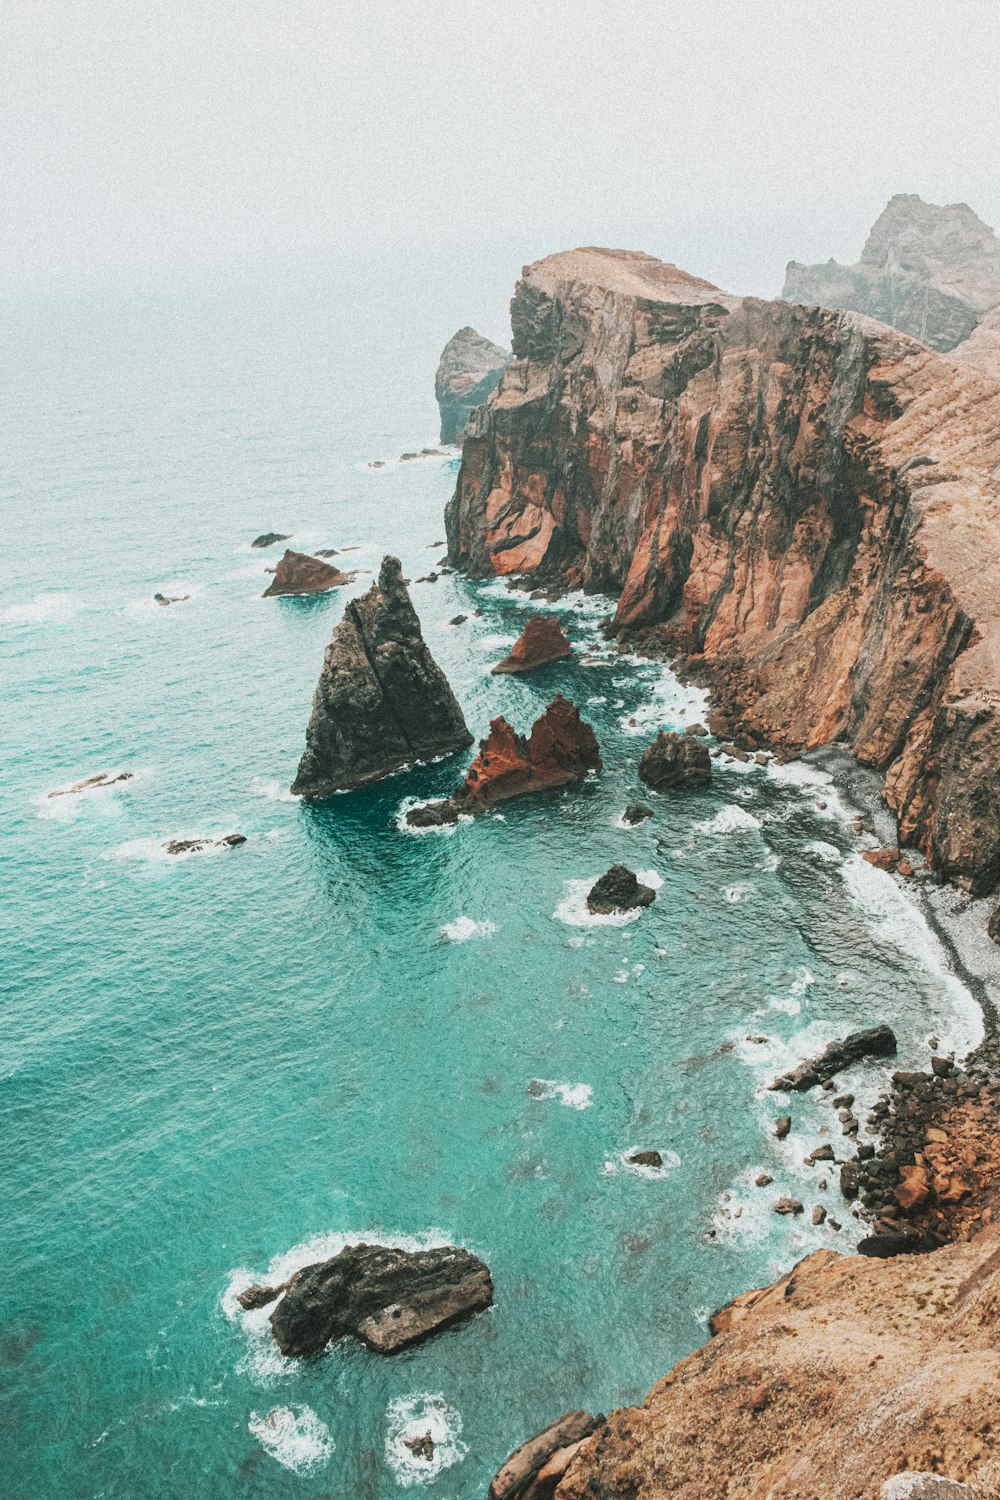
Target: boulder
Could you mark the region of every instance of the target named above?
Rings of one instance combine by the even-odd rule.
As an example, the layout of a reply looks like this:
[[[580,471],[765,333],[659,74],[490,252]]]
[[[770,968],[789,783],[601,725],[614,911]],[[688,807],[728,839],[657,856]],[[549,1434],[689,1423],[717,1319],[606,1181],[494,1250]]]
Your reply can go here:
[[[255,549],[266,549],[279,542],[290,539],[290,534],[280,534],[271,532],[267,532],[260,535],[252,541],[251,547]]]
[[[557,619],[550,615],[535,615],[528,623],[507,657],[493,667],[493,674],[511,674],[524,673],[551,662],[569,657],[572,653],[572,648]]]
[[[274,577],[262,597],[295,596],[318,594],[350,583],[356,574],[342,572],[334,566],[316,557],[287,549],[276,567]]]
[[[841,1070],[865,1058],[893,1056],[898,1048],[895,1035],[888,1025],[882,1024],[852,1033],[843,1040],[831,1042],[821,1054],[800,1064],[791,1074],[777,1077],[770,1086],[773,1090],[806,1091],[833,1078]]]
[[[655,898],[655,889],[639,882],[635,873],[622,864],[615,864],[598,880],[587,895],[587,907],[592,914],[616,914],[651,905]]]
[[[898,847],[891,848],[880,848],[863,852],[862,857],[864,861],[881,870],[887,872],[895,871],[900,861],[901,855]]]
[[[786,1114],[776,1120],[774,1133],[776,1138],[780,1140],[785,1139],[791,1131],[792,1124],[792,1120],[791,1116]]]
[[[557,1453],[576,1447],[596,1430],[605,1420],[603,1415],[595,1416],[578,1409],[563,1415],[514,1451],[492,1481],[488,1493],[488,1500],[525,1500],[529,1488]],[[549,1500],[539,1493],[534,1500]]]
[[[654,814],[653,809],[646,804],[634,803],[627,806],[623,814],[623,821],[631,826],[635,826],[646,820],[653,818]]]
[[[639,768],[639,778],[656,790],[707,786],[711,779],[711,760],[708,748],[695,737],[662,730],[643,753]]]
[[[327,647],[306,733],[306,747],[291,791],[315,800],[378,780],[405,765],[461,751],[472,742],[463,714],[445,677],[425,643],[396,557],[384,558],[377,583],[362,597],[350,602]]]
[[[453,335],[443,349],[435,377],[435,393],[441,417],[440,442],[450,444],[461,443],[472,411],[485,402],[497,385],[510,358],[510,353],[484,337],[467,325]]]
[[[631,1165],[657,1169],[662,1168],[663,1162],[661,1153],[656,1150],[643,1150],[627,1156],[627,1161]]]
[[[376,1352],[391,1355],[489,1307],[494,1297],[489,1268],[469,1251],[449,1245],[411,1252],[377,1245],[359,1244],[346,1247],[329,1260],[304,1267],[292,1276],[269,1319],[281,1353],[301,1358],[320,1352],[329,1342],[351,1335]]]
[[[773,1205],[773,1212],[779,1215],[797,1216],[804,1212],[804,1205],[800,1202],[789,1197],[785,1196],[778,1199]]]

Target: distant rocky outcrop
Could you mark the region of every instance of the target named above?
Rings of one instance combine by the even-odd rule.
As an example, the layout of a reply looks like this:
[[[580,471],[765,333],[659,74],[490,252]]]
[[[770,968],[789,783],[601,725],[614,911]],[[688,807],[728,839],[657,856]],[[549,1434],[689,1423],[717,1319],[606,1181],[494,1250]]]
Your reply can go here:
[[[262,597],[293,596],[317,594],[350,583],[356,575],[344,572],[315,556],[299,553],[288,548],[276,566],[274,578]]]
[[[711,782],[711,761],[708,748],[693,736],[660,730],[655,740],[644,750],[639,767],[639,778],[656,790],[706,786]]]
[[[291,791],[308,798],[324,798],[338,791],[373,782],[414,761],[432,759],[465,749],[472,741],[461,709],[445,677],[427,647],[397,559],[388,555],[383,561],[377,584],[361,597],[350,602],[327,648],[306,734],[306,747]]]
[[[648,906],[655,900],[655,890],[639,881],[635,873],[622,864],[616,864],[597,880],[587,895],[587,907],[592,914],[621,914],[631,910]]]
[[[346,1336],[356,1337],[377,1353],[394,1354],[491,1306],[494,1295],[489,1268],[469,1251],[449,1245],[412,1252],[364,1243],[347,1247],[328,1260],[304,1267],[279,1287],[251,1287],[239,1297],[244,1307],[256,1309],[281,1296],[270,1318],[276,1342],[284,1356],[304,1357],[318,1353],[329,1343]]]
[[[494,674],[513,674],[524,673],[551,662],[567,658],[572,654],[572,646],[555,617],[550,615],[536,615],[530,620],[508,655],[492,669]]]
[[[489,736],[480,742],[480,751],[462,783],[449,799],[411,809],[406,816],[411,826],[420,827],[456,821],[459,815],[475,815],[514,798],[570,784],[581,779],[587,772],[602,767],[598,745],[592,727],[581,719],[577,706],[559,693],[535,722],[528,737],[520,736],[502,716],[491,721]]]
[[[981,314],[1000,303],[1000,239],[965,203],[940,206],[929,204],[913,193],[894,196],[872,228],[858,264],[846,267],[832,260],[819,266],[789,262],[782,296],[788,301],[866,313],[940,351],[950,350],[970,336]]]
[[[266,532],[257,536],[250,544],[253,549],[266,549],[279,542],[290,539],[290,534],[282,534],[271,532]]]
[[[467,326],[453,335],[442,352],[436,374],[435,391],[441,418],[440,442],[450,444],[461,443],[471,412],[485,401],[498,384],[511,354]]]

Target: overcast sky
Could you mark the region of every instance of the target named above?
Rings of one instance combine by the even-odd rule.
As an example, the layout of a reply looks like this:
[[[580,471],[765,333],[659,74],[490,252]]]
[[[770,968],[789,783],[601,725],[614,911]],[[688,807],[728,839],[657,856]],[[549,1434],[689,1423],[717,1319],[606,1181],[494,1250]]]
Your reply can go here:
[[[436,250],[530,258],[577,243],[646,248],[737,291],[777,292],[786,259],[856,259],[868,226],[893,191],[914,191],[937,203],[965,199],[993,225],[1000,221],[1000,6],[993,0],[397,0],[2,0],[0,7],[0,276],[15,277],[239,261],[277,263],[333,254],[364,258]]]

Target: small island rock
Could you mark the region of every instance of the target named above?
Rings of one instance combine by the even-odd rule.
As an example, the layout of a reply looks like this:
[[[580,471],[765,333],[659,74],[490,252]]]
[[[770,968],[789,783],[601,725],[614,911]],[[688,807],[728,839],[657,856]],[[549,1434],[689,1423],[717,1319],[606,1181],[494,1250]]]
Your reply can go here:
[[[342,572],[334,566],[314,556],[295,552],[288,548],[277,565],[274,578],[262,597],[317,594],[350,583],[355,575]]]
[[[535,615],[529,622],[506,658],[495,665],[492,670],[494,675],[526,673],[546,664],[569,657],[572,653],[572,647],[556,618],[550,615]]]
[[[707,786],[711,779],[711,761],[708,748],[695,737],[665,731],[661,731],[643,753],[639,768],[639,778],[656,790]]]
[[[252,541],[251,546],[254,549],[266,549],[279,542],[290,539],[290,534],[280,534],[272,532],[268,532],[260,535]]]
[[[593,914],[617,914],[648,906],[655,900],[655,889],[639,882],[635,873],[622,864],[613,865],[593,886],[587,896],[587,908]]]
[[[625,823],[631,826],[635,826],[654,817],[654,813],[652,808],[645,804],[634,803],[627,806],[622,816]]]

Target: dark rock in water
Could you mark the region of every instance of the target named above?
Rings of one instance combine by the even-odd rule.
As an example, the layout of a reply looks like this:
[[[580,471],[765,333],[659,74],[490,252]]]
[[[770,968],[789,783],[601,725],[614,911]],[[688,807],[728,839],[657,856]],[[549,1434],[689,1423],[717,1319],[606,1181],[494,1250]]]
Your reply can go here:
[[[791,1130],[792,1120],[790,1115],[783,1115],[776,1121],[774,1133],[777,1139],[781,1140],[787,1137]]]
[[[840,1173],[840,1189],[844,1199],[853,1200],[857,1198],[860,1190],[860,1167],[857,1161],[849,1161],[842,1165]]]
[[[623,821],[628,824],[634,826],[654,817],[654,813],[652,808],[644,804],[634,803],[627,806],[623,814]]]
[[[193,852],[200,852],[213,847],[236,847],[247,842],[247,837],[238,833],[232,833],[217,839],[203,838],[172,840],[165,843],[164,848],[168,854],[177,855]]]
[[[432,1462],[435,1454],[435,1446],[432,1434],[430,1430],[421,1435],[413,1438],[402,1440],[403,1444],[415,1457],[428,1462]]]
[[[350,583],[355,575],[351,573],[346,573],[314,556],[295,552],[288,549],[278,563],[273,580],[262,597],[317,594]]]
[[[70,795],[75,795],[90,790],[97,790],[133,779],[133,773],[124,772],[114,775],[103,773],[87,778],[67,788],[53,790],[46,795],[50,799]]]
[[[488,1493],[488,1500],[520,1500],[530,1494],[533,1500],[549,1500],[580,1444],[605,1422],[605,1417],[578,1410],[563,1415],[514,1451],[492,1481]],[[551,1482],[539,1489],[538,1482],[544,1477]],[[555,1461],[564,1455],[564,1462]]]
[[[711,779],[711,761],[708,748],[695,737],[671,732],[661,731],[643,753],[639,768],[639,778],[656,790],[707,786]]]
[[[628,1163],[632,1165],[657,1169],[662,1168],[663,1162],[661,1153],[656,1150],[646,1150],[634,1153],[627,1158]]]
[[[412,808],[407,812],[406,820],[409,825],[417,828],[438,827],[457,823],[459,814],[457,809],[450,800],[441,800]]]
[[[462,711],[445,677],[423,639],[418,618],[406,590],[399,560],[386,556],[376,585],[360,598],[350,602],[327,648],[306,734],[306,747],[291,791],[309,798],[325,798],[337,791],[373,782],[416,760],[428,760],[462,750],[472,742]]]
[[[649,906],[655,899],[655,890],[651,887],[641,884],[634,873],[623,865],[616,864],[596,882],[587,895],[587,906],[590,912],[596,914],[611,914],[625,912],[636,908]]]
[[[372,1350],[386,1354],[398,1352],[492,1305],[493,1291],[489,1268],[470,1252],[450,1245],[411,1252],[374,1245],[361,1244],[347,1247],[327,1261],[304,1267],[291,1278],[269,1321],[282,1354],[301,1357],[317,1353],[330,1342],[349,1335],[357,1337]]]
[[[281,534],[270,532],[259,535],[251,544],[251,547],[255,549],[266,549],[279,542],[290,539],[291,534]]]
[[[452,626],[458,626],[466,622],[468,616],[460,613],[450,619],[449,624]]]
[[[773,1212],[779,1215],[797,1216],[804,1212],[804,1205],[800,1202],[789,1197],[781,1197],[773,1205]]]
[[[891,1056],[896,1053],[897,1043],[895,1035],[889,1026],[883,1023],[851,1034],[842,1041],[830,1042],[822,1054],[801,1064],[790,1074],[777,1077],[771,1085],[772,1089],[806,1091],[833,1078],[841,1070],[865,1058]]]
[[[548,663],[569,657],[572,653],[572,647],[555,616],[537,615],[530,620],[507,657],[492,667],[493,674],[516,674],[528,672]]]
[[[162,606],[167,606],[179,602],[186,602],[192,597],[188,595],[180,596],[167,596],[160,593],[155,593],[153,597],[155,602]]]
[[[511,356],[508,352],[467,326],[454,335],[443,348],[435,378],[435,393],[441,416],[440,439],[442,443],[457,444],[462,442],[471,412],[486,400],[496,387]]]
[[[253,1311],[265,1306],[276,1300],[287,1288],[288,1281],[274,1286],[267,1286],[260,1284],[253,1284],[237,1295],[237,1301],[246,1311]]]
[[[325,559],[337,556],[339,555],[339,550],[334,548],[326,548],[324,549],[317,549],[313,555],[317,557]]]

